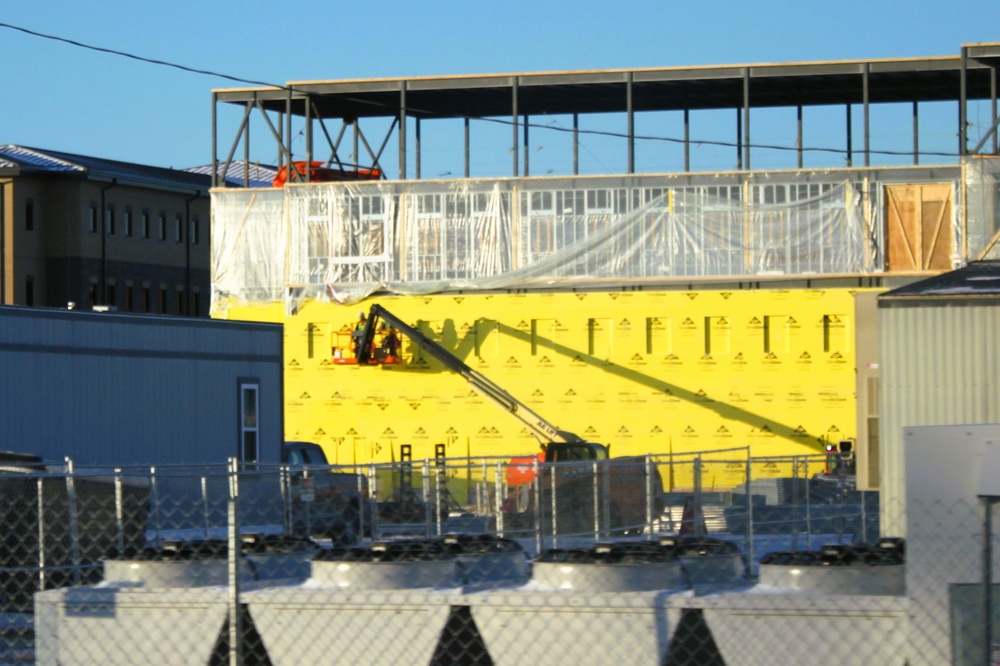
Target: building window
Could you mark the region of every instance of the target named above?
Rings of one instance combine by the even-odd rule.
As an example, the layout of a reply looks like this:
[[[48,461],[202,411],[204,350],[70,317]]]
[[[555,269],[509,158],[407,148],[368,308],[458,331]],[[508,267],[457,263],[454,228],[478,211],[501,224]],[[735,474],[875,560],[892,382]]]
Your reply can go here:
[[[191,295],[192,299],[191,314],[194,316],[201,316],[200,297],[200,292],[197,290],[193,290]]]
[[[148,284],[144,284],[142,287],[142,311],[148,314],[151,310],[151,298],[150,289]]]
[[[179,243],[183,242],[183,219],[179,214],[175,220],[175,241]]]
[[[115,281],[110,280],[107,285],[106,301],[105,305],[114,307],[117,305],[117,301],[116,286]]]
[[[134,291],[132,282],[126,282],[124,290],[124,310],[131,312],[134,310]]]
[[[113,206],[109,205],[105,212],[105,233],[108,235],[115,235],[115,211]]]
[[[88,293],[88,299],[89,307],[93,308],[93,307],[97,305],[97,285],[96,280],[92,280],[89,286]]]
[[[127,208],[124,212],[123,227],[123,232],[125,236],[129,237],[133,236],[133,214],[131,208]]]
[[[33,199],[28,198],[25,203],[25,231],[34,231],[34,206]]]
[[[198,216],[192,217],[189,232],[189,240],[192,245],[199,245],[199,238],[200,226]]]
[[[159,292],[159,313],[163,314],[167,313],[167,291],[165,287],[161,285]]]
[[[141,216],[142,237],[145,239],[150,239],[150,215],[148,209],[143,209]]]
[[[177,315],[184,315],[184,291],[181,287],[176,290],[176,300],[175,309]]]
[[[90,233],[97,233],[98,229],[98,209],[96,203],[92,202],[89,207],[88,216],[88,229]]]
[[[26,276],[25,289],[25,305],[30,307],[34,306],[34,279],[32,275]]]
[[[165,241],[167,237],[167,217],[165,213],[161,212],[158,218],[158,236],[160,241]]]
[[[259,381],[254,379],[239,379],[240,430],[239,435],[239,458],[242,463],[256,463],[259,458],[259,424],[258,420],[259,404]]]

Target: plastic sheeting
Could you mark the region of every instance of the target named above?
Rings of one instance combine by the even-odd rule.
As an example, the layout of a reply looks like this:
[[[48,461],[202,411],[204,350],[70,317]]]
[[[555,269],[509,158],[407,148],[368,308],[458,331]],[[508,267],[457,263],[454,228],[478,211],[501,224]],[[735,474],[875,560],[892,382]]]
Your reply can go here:
[[[861,274],[879,271],[877,239],[865,222],[860,185],[846,181],[664,186],[653,179],[590,179],[336,183],[300,185],[271,190],[213,191],[213,310],[228,302],[285,302],[292,312],[304,298],[353,304],[378,291],[403,294],[575,286],[606,283],[665,282],[672,279],[787,274]]]
[[[976,157],[963,159],[966,189],[970,259],[1000,259],[1000,181],[1000,157]]]

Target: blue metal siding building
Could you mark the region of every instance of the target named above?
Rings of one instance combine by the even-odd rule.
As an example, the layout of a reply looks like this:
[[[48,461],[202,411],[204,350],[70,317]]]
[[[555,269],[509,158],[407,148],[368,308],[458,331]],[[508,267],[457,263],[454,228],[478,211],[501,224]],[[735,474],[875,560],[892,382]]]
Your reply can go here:
[[[283,434],[282,326],[269,324],[33,308],[0,307],[0,449],[28,453],[57,461],[69,456],[76,464],[113,466],[223,463],[232,456],[247,462],[278,462]]]

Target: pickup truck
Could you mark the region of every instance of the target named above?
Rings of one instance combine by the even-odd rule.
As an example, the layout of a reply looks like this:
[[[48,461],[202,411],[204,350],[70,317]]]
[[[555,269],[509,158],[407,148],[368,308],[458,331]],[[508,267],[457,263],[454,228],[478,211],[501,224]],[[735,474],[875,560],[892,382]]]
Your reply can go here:
[[[281,463],[287,474],[288,503],[286,507],[289,528],[296,535],[331,539],[333,545],[349,545],[370,534],[372,525],[368,478],[362,474],[333,470],[321,446],[311,442],[287,441],[282,444]]]

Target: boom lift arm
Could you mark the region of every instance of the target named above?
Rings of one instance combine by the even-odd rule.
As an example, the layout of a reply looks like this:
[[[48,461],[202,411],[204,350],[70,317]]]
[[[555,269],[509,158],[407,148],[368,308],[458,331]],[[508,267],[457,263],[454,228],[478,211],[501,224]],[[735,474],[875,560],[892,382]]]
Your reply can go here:
[[[481,373],[470,367],[448,350],[378,304],[373,304],[358,347],[358,365],[363,366],[369,363],[379,320],[405,335],[418,347],[432,356],[449,369],[465,378],[473,389],[502,408],[526,426],[539,441],[546,450],[546,460],[551,461],[558,459],[605,459],[609,456],[605,445],[588,442],[575,434],[556,427]],[[573,446],[559,446],[568,444]]]

